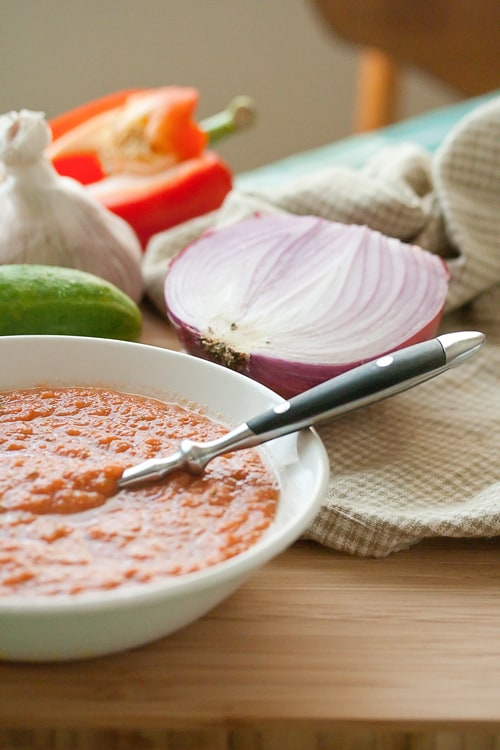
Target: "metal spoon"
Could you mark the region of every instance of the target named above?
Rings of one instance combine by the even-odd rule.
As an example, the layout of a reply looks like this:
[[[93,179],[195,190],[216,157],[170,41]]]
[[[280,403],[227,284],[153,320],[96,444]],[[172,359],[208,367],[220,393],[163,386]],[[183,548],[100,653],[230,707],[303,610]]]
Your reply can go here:
[[[391,396],[432,378],[454,366],[458,365],[479,350],[485,339],[483,333],[467,331],[441,335],[431,340],[410,346],[359,366],[273,407],[232,430],[226,435],[211,441],[200,443],[187,439],[181,441],[177,452],[170,457],[150,459],[126,469],[118,481],[119,488],[135,487],[144,483],[158,481],[174,470],[183,469],[195,474],[201,474],[208,462],[217,456],[228,452],[251,447],[322,421],[354,410],[371,403]]]

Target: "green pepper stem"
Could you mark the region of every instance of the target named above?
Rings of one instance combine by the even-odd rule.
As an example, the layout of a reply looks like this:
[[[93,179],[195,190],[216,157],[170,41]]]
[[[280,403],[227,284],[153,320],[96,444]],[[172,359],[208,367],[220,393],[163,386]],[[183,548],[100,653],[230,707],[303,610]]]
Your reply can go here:
[[[246,96],[238,96],[231,101],[225,110],[209,117],[200,122],[200,128],[208,134],[210,146],[211,145],[226,137],[249,127],[254,123],[256,116],[256,112],[255,105],[252,99]]]

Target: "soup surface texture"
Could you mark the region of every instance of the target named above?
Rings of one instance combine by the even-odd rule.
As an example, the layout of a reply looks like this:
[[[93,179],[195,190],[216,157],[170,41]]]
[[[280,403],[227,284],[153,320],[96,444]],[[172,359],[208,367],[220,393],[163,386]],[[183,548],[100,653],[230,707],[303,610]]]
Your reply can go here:
[[[274,517],[279,494],[276,478],[256,450],[243,450],[213,459],[200,477],[177,470],[162,482],[133,489],[118,490],[117,480],[125,468],[140,461],[173,452],[181,439],[208,440],[225,433],[228,429],[193,410],[174,404],[105,389],[87,388],[37,388],[0,394],[0,596],[74,594],[148,582],[199,570],[241,553],[257,541]]]

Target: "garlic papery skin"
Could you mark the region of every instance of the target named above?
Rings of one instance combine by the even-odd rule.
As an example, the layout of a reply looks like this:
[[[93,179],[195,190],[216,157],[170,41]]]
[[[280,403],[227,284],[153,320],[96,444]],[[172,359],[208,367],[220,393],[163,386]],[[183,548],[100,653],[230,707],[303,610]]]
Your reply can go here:
[[[51,137],[50,130],[43,114],[26,110],[0,115],[0,227],[0,264],[34,263],[75,268],[92,273],[111,282],[137,302],[142,298],[144,287],[141,267],[142,251],[138,238],[128,223],[108,210],[77,181],[58,174],[44,152]]]

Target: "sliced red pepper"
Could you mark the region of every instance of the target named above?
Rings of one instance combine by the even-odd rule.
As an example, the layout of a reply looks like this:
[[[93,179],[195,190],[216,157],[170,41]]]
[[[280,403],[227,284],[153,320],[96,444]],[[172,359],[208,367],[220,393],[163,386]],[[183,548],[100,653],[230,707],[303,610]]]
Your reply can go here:
[[[194,113],[198,100],[198,92],[194,88],[165,87],[145,90],[132,89],[112,94],[76,108],[50,121],[53,140],[47,151],[57,171],[80,181],[108,208],[128,221],[135,230],[144,246],[153,234],[219,207],[232,185],[232,176],[229,168],[217,154],[206,150],[209,135],[194,121]]]
[[[104,112],[122,106],[131,95],[138,93],[142,89],[128,89],[112,93],[76,107],[50,120],[50,125],[54,142],[67,133],[91,118]]]
[[[49,124],[52,132],[52,142],[54,143],[92,118],[122,106],[130,96],[138,93],[141,89],[128,89],[106,95],[72,109],[50,120]],[[101,166],[100,160],[96,152],[83,150],[68,154],[52,157],[52,162],[59,174],[72,177],[85,185],[103,179],[105,174]]]
[[[205,151],[200,157],[182,162],[158,175],[147,179],[132,175],[118,175],[88,186],[89,192],[97,198],[110,210],[123,218],[133,226],[144,248],[151,236],[197,216],[207,213],[219,207],[232,186],[232,176],[228,168],[213,151]]]

